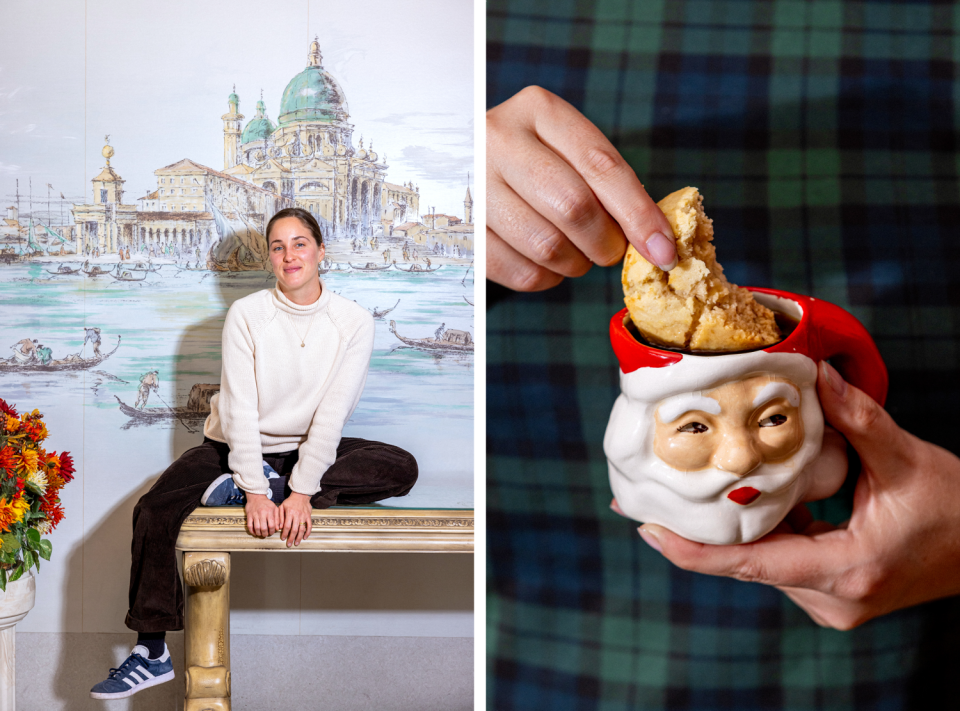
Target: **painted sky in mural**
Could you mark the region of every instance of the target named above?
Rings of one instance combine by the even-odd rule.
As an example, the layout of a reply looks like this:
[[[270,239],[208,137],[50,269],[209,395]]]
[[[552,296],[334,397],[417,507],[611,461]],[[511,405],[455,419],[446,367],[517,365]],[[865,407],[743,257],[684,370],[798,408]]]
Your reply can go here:
[[[326,68],[346,91],[355,143],[362,137],[389,165],[387,180],[396,183],[411,181],[419,185],[425,206],[462,217],[466,174],[473,161],[472,8],[468,2],[364,3],[277,2],[268,7],[256,2],[208,3],[168,2],[151,12],[148,24],[136,4],[73,1],[44,3],[41,7],[14,5],[4,8],[5,24],[20,30],[5,37],[0,52],[0,191],[9,205],[19,177],[21,192],[27,195],[31,177],[36,210],[45,209],[48,183],[54,202],[61,192],[74,201],[90,197],[90,179],[101,171],[103,136],[109,134],[117,154],[114,165],[132,202],[158,187],[153,170],[187,158],[216,169],[223,169],[222,117],[234,85],[245,120],[253,119],[262,90],[268,117],[276,124],[286,82],[305,67],[310,43],[317,36]]]

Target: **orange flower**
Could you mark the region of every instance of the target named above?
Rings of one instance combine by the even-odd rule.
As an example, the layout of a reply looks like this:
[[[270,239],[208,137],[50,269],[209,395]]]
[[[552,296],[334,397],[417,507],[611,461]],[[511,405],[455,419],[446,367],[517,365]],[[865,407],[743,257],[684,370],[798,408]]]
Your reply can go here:
[[[20,465],[18,469],[25,473],[30,473],[36,470],[38,466],[38,453],[36,450],[28,448],[24,448],[20,454]]]
[[[33,440],[38,443],[44,440],[48,435],[48,431],[44,422],[38,419],[33,422],[30,429],[30,435]]]
[[[55,452],[45,454],[45,467],[47,475],[59,475],[61,466],[60,459]]]
[[[6,470],[8,474],[12,474],[16,466],[15,452],[11,446],[8,445],[0,449],[0,469]]]
[[[0,498],[0,531],[4,532],[8,532],[13,525],[22,520],[25,512],[29,509],[30,505],[23,497],[15,497],[10,503],[4,498]]]
[[[17,418],[6,414],[6,419],[5,428],[7,431],[12,433],[18,431],[20,424],[20,420]]]

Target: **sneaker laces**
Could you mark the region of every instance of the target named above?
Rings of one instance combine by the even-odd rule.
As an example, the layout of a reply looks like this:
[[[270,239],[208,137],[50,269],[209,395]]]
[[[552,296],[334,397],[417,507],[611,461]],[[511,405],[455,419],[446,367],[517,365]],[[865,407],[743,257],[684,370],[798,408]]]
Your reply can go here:
[[[119,679],[121,674],[125,674],[128,668],[136,661],[140,661],[145,668],[149,663],[138,653],[132,653],[121,665],[119,668],[111,668],[108,675],[108,678]]]

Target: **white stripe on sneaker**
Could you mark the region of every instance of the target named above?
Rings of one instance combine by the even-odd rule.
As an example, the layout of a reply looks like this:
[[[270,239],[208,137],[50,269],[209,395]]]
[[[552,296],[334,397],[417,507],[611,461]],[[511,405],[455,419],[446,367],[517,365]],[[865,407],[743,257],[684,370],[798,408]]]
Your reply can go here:
[[[138,683],[142,682],[143,678],[133,671],[129,671],[131,672],[128,672],[128,676],[133,679]]]
[[[134,688],[136,685],[127,678],[125,678],[122,680],[132,688]]]
[[[154,675],[152,674],[147,670],[142,667],[143,666],[138,665],[136,669],[139,673],[143,675],[147,678],[154,678]]]

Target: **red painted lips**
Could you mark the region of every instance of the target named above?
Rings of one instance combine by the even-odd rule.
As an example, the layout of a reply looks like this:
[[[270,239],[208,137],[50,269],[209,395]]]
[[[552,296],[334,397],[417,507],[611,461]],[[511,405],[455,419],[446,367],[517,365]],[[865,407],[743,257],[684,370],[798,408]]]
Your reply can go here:
[[[759,497],[761,493],[759,490],[751,487],[742,487],[732,491],[728,494],[728,498],[738,504],[743,505],[747,505],[751,503]]]

